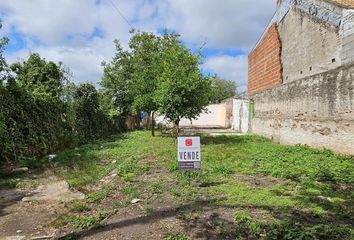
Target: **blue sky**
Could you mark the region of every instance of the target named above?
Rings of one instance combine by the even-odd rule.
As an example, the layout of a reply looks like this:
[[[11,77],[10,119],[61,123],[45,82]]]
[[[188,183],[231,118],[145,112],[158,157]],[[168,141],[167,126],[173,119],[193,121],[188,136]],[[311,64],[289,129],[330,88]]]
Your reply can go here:
[[[114,6],[115,5],[133,27],[140,30],[158,33],[165,28],[180,33],[184,43],[193,50],[197,49],[205,43],[203,50],[205,56],[204,63],[201,67],[204,73],[216,73],[224,78],[234,80],[239,87],[239,91],[246,91],[247,81],[247,55],[254,45],[268,24],[275,9],[275,0],[149,0],[57,0],[0,0],[0,15],[3,25],[0,35],[10,37],[10,42],[5,51],[5,56],[10,63],[27,58],[29,53],[35,52],[49,60],[61,62],[70,67],[74,74],[74,82],[81,82],[89,81],[96,84],[100,81],[102,74],[101,62],[110,60],[114,53],[113,39],[119,39],[123,46],[127,47],[130,27]]]

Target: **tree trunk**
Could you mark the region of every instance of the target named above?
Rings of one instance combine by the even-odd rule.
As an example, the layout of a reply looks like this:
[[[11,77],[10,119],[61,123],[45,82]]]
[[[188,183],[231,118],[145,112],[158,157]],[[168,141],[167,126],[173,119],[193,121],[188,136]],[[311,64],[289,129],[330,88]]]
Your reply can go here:
[[[179,135],[179,124],[180,120],[178,118],[175,122],[176,134],[178,138]]]
[[[137,114],[136,117],[136,124],[135,122],[136,126],[136,129],[140,129],[140,123],[141,121],[140,114]]]
[[[151,114],[151,129],[152,133],[151,131],[153,138],[155,135],[155,115],[154,117],[155,113],[154,110]]]
[[[150,118],[151,114],[149,111],[147,114],[147,123],[146,121],[147,125],[148,126],[146,126],[148,130],[150,130],[152,125],[151,124],[151,116]]]

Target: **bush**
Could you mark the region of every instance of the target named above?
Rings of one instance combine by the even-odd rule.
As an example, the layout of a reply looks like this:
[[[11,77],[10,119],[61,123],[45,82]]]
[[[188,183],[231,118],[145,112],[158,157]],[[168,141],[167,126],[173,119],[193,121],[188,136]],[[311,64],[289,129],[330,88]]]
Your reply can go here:
[[[0,169],[3,164],[20,165],[30,167],[36,167],[42,164],[37,159],[51,153],[75,146],[79,143],[85,143],[106,136],[117,131],[122,124],[117,116],[111,118],[101,110],[98,92],[92,84],[83,84],[77,87],[73,84],[69,85],[64,84],[64,74],[60,64],[48,63],[35,54],[30,56],[27,62],[17,63],[11,66],[16,74],[15,78],[9,76],[5,84],[0,84]]]

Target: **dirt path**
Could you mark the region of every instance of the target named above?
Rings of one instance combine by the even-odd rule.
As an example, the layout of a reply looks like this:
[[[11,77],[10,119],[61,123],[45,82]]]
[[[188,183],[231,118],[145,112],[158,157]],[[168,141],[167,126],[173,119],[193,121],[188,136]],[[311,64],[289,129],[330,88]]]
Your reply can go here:
[[[61,237],[65,239],[169,239],[187,239],[187,234],[190,239],[229,239],[232,235],[232,209],[217,207],[207,200],[183,201],[177,198],[167,191],[166,187],[175,187],[173,182],[164,166],[154,163],[150,170],[129,183],[123,181],[113,172],[104,177],[97,185],[92,187],[92,192],[99,192],[107,186],[111,189],[110,193],[98,202],[91,203],[89,199],[82,200],[82,195],[72,189],[68,189],[65,181],[60,180],[53,175],[32,178],[28,175],[24,189],[6,189],[0,190],[1,197],[0,202],[0,239],[56,239]],[[104,211],[109,214],[100,221],[98,228],[89,228],[71,225],[76,223],[80,226],[79,217],[58,227],[56,223],[62,216],[71,216],[88,218]],[[78,203],[74,199],[86,205],[87,209],[80,213],[73,214],[72,203]],[[139,192],[139,201],[133,205],[130,201],[134,196],[129,191]],[[153,190],[147,190],[158,183],[162,183]],[[147,161],[141,161],[141,164],[152,164]]]
[[[35,175],[33,180],[31,176],[27,176],[23,188],[15,189],[4,189],[0,190],[0,239],[39,239],[52,238],[57,235],[57,230],[50,225],[65,208],[65,202],[69,202],[78,199],[83,199],[84,195],[76,191],[70,190],[66,182],[52,175],[48,176],[47,174],[39,177]]]

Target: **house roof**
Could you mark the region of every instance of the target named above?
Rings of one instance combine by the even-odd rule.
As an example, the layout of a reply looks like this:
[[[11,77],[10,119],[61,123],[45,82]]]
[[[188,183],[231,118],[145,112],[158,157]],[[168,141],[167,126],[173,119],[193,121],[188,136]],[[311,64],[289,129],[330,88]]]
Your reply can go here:
[[[337,5],[344,8],[349,8],[354,9],[354,0],[326,0],[326,1]]]

